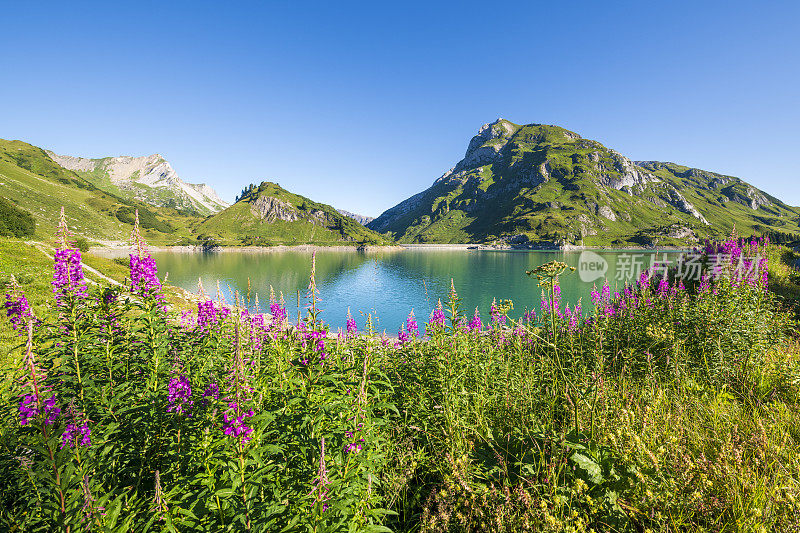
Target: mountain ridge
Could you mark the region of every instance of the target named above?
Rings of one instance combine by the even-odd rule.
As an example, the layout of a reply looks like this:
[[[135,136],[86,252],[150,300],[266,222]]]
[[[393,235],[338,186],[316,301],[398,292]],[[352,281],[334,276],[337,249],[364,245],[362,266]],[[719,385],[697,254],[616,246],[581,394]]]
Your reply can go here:
[[[214,189],[205,183],[196,184],[183,181],[168,161],[158,153],[147,156],[123,156],[92,158],[62,155],[46,150],[47,155],[64,168],[75,172],[99,188],[130,199],[136,199],[159,207],[171,207],[186,211],[194,211],[201,215],[210,215],[228,207],[228,203],[221,199]]]
[[[362,225],[365,225],[374,220],[374,217],[370,217],[350,212],[346,210],[341,209],[337,209],[338,212],[343,215],[353,219]]]
[[[78,174],[59,165],[42,149],[22,141],[0,139],[0,194],[16,207],[31,214],[35,225],[33,237],[45,241],[52,238],[58,222],[60,210],[64,207],[70,228],[76,235],[95,240],[126,240],[130,237],[135,210],[138,210],[143,231],[151,241],[161,244],[172,244],[181,239],[181,229],[187,225],[187,217],[174,209],[154,207],[136,200],[122,198],[99,188]]]
[[[388,209],[366,226],[382,233],[388,233],[401,242],[542,242],[596,245],[648,244],[669,241],[669,234],[688,234],[696,238],[722,234],[738,223],[740,230],[800,232],[796,218],[800,212],[738,178],[669,163],[643,162],[639,165],[615,150],[559,126],[538,124],[519,125],[500,118],[482,126],[468,144],[464,157],[426,189]]]

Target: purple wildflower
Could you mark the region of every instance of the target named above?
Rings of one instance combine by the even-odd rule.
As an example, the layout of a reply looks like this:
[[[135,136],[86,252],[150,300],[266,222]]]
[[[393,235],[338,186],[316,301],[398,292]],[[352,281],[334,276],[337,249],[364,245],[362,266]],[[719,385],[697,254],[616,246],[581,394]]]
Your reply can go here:
[[[56,250],[54,257],[54,273],[52,285],[57,304],[60,306],[64,304],[64,298],[71,296],[77,298],[82,298],[86,296],[86,281],[84,277],[81,262],[81,252],[77,249],[65,249]]]
[[[204,332],[213,329],[221,319],[220,314],[220,309],[216,307],[213,301],[209,299],[209,300],[198,302],[197,326],[198,326],[200,330]]]
[[[27,394],[22,399],[19,404],[20,421],[22,425],[27,425],[39,416],[40,412],[40,407],[35,394]],[[56,406],[56,398],[54,393],[51,397],[41,401],[41,411],[46,425],[53,425],[61,412],[60,408]]]
[[[665,277],[660,279],[657,291],[660,296],[665,296],[669,293],[670,289],[669,280]]]
[[[709,291],[710,287],[710,277],[708,273],[704,273],[701,278],[701,282],[699,288],[699,292],[701,293],[705,293]]]
[[[242,442],[248,442],[253,429],[245,424],[246,418],[254,417],[254,411],[251,409],[245,412],[240,411],[239,406],[237,402],[229,402],[229,409],[223,414],[223,430],[225,435],[241,438]]]
[[[347,314],[346,325],[347,335],[350,337],[357,335],[357,326],[355,321],[352,317],[349,308]]]
[[[409,335],[413,335],[413,337],[419,337],[419,332],[418,325],[414,315],[413,310],[412,310],[407,318],[406,323],[406,331]]]
[[[287,319],[288,315],[287,311],[284,306],[276,302],[270,303],[270,313],[272,317],[273,322],[277,324],[283,324]]]
[[[478,308],[476,307],[474,316],[470,321],[468,325],[468,331],[476,331],[480,332],[482,328],[482,322],[479,313]]]
[[[67,411],[69,417],[69,421],[66,426],[65,430],[61,437],[62,442],[60,448],[68,446],[71,448],[76,447],[91,446],[91,431],[83,414],[76,407],[73,400],[70,404]]]
[[[327,358],[327,354],[325,351],[325,339],[326,335],[325,331],[310,331],[306,333],[306,338],[312,342],[312,347],[318,354],[318,358],[322,361]]]
[[[24,294],[16,293],[18,291],[14,291],[5,295],[6,300],[4,304],[7,316],[12,324],[13,329],[18,330],[23,330],[27,321],[33,318],[28,302]]]
[[[410,337],[408,333],[404,330],[402,326],[401,326],[398,332],[398,342],[395,346],[399,347],[406,344],[410,341]]]
[[[203,398],[210,398],[219,399],[219,395],[220,391],[218,384],[215,382],[211,382],[207,387],[203,393]]]
[[[192,393],[191,386],[186,376],[182,374],[171,379],[168,386],[168,401],[170,405],[167,410],[169,412],[175,412],[179,414],[183,414],[192,408],[193,402],[191,399]]]
[[[446,318],[441,305],[441,301],[440,300],[437,306],[432,313],[429,324],[434,327],[444,327]]]
[[[141,257],[135,254],[130,254],[129,267],[130,265],[131,292],[140,296],[159,295],[162,286],[157,274],[157,269],[155,260],[148,254]]]
[[[490,309],[490,315],[492,324],[496,324],[505,325],[506,321],[505,315],[501,313],[499,308],[496,303],[496,300],[493,300]],[[546,301],[543,296],[543,304],[544,306]]]
[[[644,270],[641,274],[639,280],[639,287],[642,289],[649,286],[651,274],[649,270]]]

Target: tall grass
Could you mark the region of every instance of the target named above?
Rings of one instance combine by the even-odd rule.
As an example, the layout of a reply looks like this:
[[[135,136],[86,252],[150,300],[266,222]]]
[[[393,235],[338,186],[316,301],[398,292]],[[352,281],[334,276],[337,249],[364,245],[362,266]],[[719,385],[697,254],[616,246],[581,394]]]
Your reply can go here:
[[[18,288],[8,291],[6,308],[18,335],[19,347],[4,374],[11,386],[2,392],[0,432],[0,524],[8,531],[499,531],[792,530],[798,527],[798,347],[794,320],[767,289],[766,258],[754,267],[747,257],[768,255],[769,243],[732,240],[705,248],[707,258],[725,251],[726,262],[715,262],[702,282],[687,288],[679,279],[648,274],[618,295],[605,286],[593,292],[593,313],[560,302],[559,278],[570,274],[565,264],[551,263],[529,273],[543,289],[542,312],[514,322],[507,317],[511,302],[495,303],[486,321],[462,309],[455,287],[429,320],[422,339],[413,314],[396,340],[374,335],[369,319],[361,335],[351,318],[345,335],[329,335],[318,308],[313,264],[309,278],[307,316],[293,324],[279,298],[271,298],[269,313],[248,312],[247,294],[231,304],[203,299],[196,312],[177,314],[167,309],[156,267],[139,238],[130,259],[130,276],[126,287],[85,286],[78,251],[70,247],[63,224],[61,249],[56,255],[52,313],[31,312]]]

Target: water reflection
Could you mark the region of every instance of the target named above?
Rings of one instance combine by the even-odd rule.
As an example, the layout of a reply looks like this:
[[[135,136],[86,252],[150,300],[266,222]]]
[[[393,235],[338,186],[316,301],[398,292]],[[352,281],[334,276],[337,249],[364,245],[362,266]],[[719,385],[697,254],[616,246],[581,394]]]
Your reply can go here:
[[[429,316],[439,298],[446,301],[452,277],[465,309],[471,314],[477,306],[483,317],[487,316],[493,298],[514,300],[514,316],[519,316],[527,309],[540,307],[541,291],[525,272],[553,259],[578,268],[579,252],[515,252],[448,250],[403,250],[373,252],[335,251],[317,251],[316,269],[323,319],[335,329],[344,326],[346,312],[349,307],[363,330],[366,313],[372,313],[379,328],[394,334],[412,308],[421,322]],[[299,290],[301,309],[305,304],[305,294],[310,270],[311,252],[288,251],[268,253],[228,252],[216,253],[154,253],[161,274],[168,273],[173,284],[194,292],[200,276],[207,293],[214,295],[218,281],[227,301],[232,302],[236,291],[245,298],[249,279],[252,299],[257,292],[263,310],[267,303],[270,285],[284,294],[290,316],[297,316]],[[574,304],[581,298],[588,299],[593,284],[582,282],[577,272],[563,277],[561,281],[563,299]],[[617,279],[620,272],[626,269],[629,253],[597,252],[609,264],[608,277],[612,286],[622,286],[624,279]],[[641,264],[649,264],[651,256],[645,255]],[[625,272],[623,278],[632,279],[632,272]]]

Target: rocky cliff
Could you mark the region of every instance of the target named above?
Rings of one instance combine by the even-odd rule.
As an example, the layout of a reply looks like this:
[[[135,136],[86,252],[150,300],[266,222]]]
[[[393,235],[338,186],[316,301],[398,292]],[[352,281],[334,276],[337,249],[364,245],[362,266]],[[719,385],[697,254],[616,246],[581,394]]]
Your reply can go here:
[[[280,244],[314,244],[325,245],[348,244],[387,244],[391,242],[385,237],[364,227],[353,219],[342,214],[330,206],[287,191],[275,183],[263,182],[258,186],[252,185],[244,190],[236,203],[199,224],[196,229],[201,238],[227,244],[275,245]]]
[[[74,171],[101,189],[129,198],[136,199],[155,206],[172,207],[205,215],[218,212],[228,206],[211,187],[205,184],[196,184],[184,182],[178,175],[168,161],[158,154],[140,157],[123,156],[94,159],[61,155],[48,151],[47,153],[53,160],[66,169]]]

